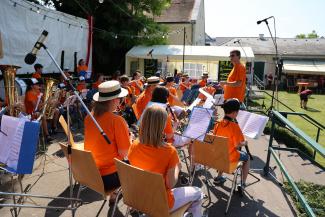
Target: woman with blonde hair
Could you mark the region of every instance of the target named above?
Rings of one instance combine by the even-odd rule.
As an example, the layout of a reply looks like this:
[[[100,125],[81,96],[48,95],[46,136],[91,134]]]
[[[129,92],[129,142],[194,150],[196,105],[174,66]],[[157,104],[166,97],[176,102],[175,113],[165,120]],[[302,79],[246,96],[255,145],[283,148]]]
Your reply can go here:
[[[104,82],[98,86],[98,92],[93,96],[94,104],[92,113],[99,124],[110,140],[111,144],[108,144],[102,136],[89,115],[86,117],[84,123],[85,127],[84,134],[84,149],[91,151],[104,183],[105,190],[113,190],[120,186],[119,180],[114,162],[114,157],[123,160],[127,155],[129,146],[131,145],[128,127],[124,119],[120,116],[113,113],[123,100],[123,99],[129,92],[120,86],[119,82],[114,80],[115,81],[108,81]],[[113,195],[111,195],[110,202],[114,201]]]
[[[193,217],[197,217],[201,216],[201,203],[202,193],[199,188],[190,186],[185,187],[173,188],[177,181],[179,172],[181,168],[180,161],[175,148],[170,144],[164,142],[164,131],[167,120],[167,113],[165,109],[154,104],[153,106],[146,108],[141,121],[139,135],[139,139],[132,144],[129,150],[128,157],[131,164],[132,165],[145,170],[152,172],[160,173],[164,178],[169,207],[171,212],[192,201],[191,207],[188,209],[188,213],[191,213]]]

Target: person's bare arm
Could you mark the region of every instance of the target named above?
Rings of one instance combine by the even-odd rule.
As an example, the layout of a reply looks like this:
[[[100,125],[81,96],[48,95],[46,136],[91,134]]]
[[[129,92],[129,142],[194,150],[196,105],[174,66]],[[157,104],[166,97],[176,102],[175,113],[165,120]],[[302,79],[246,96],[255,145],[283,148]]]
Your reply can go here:
[[[167,187],[171,189],[172,188],[175,186],[178,180],[178,178],[179,172],[181,168],[181,164],[180,163],[175,166],[175,167],[168,170],[167,175],[166,181]]]

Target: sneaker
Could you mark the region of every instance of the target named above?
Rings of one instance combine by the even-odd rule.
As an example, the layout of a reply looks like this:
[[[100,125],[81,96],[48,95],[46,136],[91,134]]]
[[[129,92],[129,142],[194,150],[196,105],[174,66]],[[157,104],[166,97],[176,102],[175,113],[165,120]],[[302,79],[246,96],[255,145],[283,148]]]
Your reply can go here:
[[[244,190],[246,186],[245,182],[243,185],[239,184],[237,186],[237,190],[238,194],[242,197],[244,196]]]
[[[225,176],[219,176],[215,177],[213,182],[215,186],[216,185],[220,185],[224,183],[225,181],[226,183],[226,179],[227,180]]]

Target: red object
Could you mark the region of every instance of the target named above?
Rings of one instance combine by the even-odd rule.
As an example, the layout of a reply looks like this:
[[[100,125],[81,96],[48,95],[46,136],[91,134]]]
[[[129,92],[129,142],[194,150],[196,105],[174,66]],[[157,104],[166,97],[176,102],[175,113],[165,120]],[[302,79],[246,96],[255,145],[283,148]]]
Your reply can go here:
[[[88,38],[87,51],[86,64],[88,67],[90,57],[92,50],[93,33],[93,17],[89,15],[88,18],[88,27],[89,25],[88,32]]]

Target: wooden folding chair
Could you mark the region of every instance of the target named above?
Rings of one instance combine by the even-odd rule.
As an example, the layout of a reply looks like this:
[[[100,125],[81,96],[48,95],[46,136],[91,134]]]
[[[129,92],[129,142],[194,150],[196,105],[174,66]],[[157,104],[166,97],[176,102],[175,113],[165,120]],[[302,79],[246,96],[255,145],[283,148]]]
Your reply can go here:
[[[85,186],[95,191],[100,194],[103,198],[103,203],[100,208],[96,216],[100,216],[99,215],[107,201],[107,196],[118,189],[116,189],[109,191],[105,191],[103,182],[101,176],[90,151],[82,150],[72,147],[71,158],[71,167],[73,176],[75,181],[79,183],[79,187],[77,195],[77,198],[79,198],[81,190],[81,185]],[[68,160],[68,148],[66,144],[60,143],[61,148]],[[118,197],[117,195],[113,211],[112,216],[114,216],[115,210],[117,205]]]
[[[76,149],[84,150],[84,144],[82,143],[75,143],[72,133],[68,129],[67,123],[62,115],[61,115],[59,119],[59,123],[60,123],[65,133],[69,138],[71,144],[73,148],[78,148]]]
[[[225,213],[227,214],[233,193],[236,187],[238,175],[241,174],[241,185],[242,183],[242,162],[230,162],[229,155],[228,138],[211,135],[206,135],[204,141],[195,140],[193,144],[193,151],[192,164],[202,164],[205,168],[205,183],[207,188],[209,205],[211,203],[211,199],[207,174],[207,167],[230,174],[234,174],[234,177],[232,181],[232,186],[227,203]],[[192,185],[195,174],[195,170],[191,179],[191,183]]]
[[[170,214],[167,200],[167,196],[165,187],[164,180],[161,174],[154,173],[140,169],[125,163],[115,158],[115,164],[116,164],[121,185],[123,197],[123,202],[129,207],[125,216],[128,216],[130,208],[131,207],[151,217],[179,217],[183,216],[186,210],[190,207],[190,203],[183,206]]]

